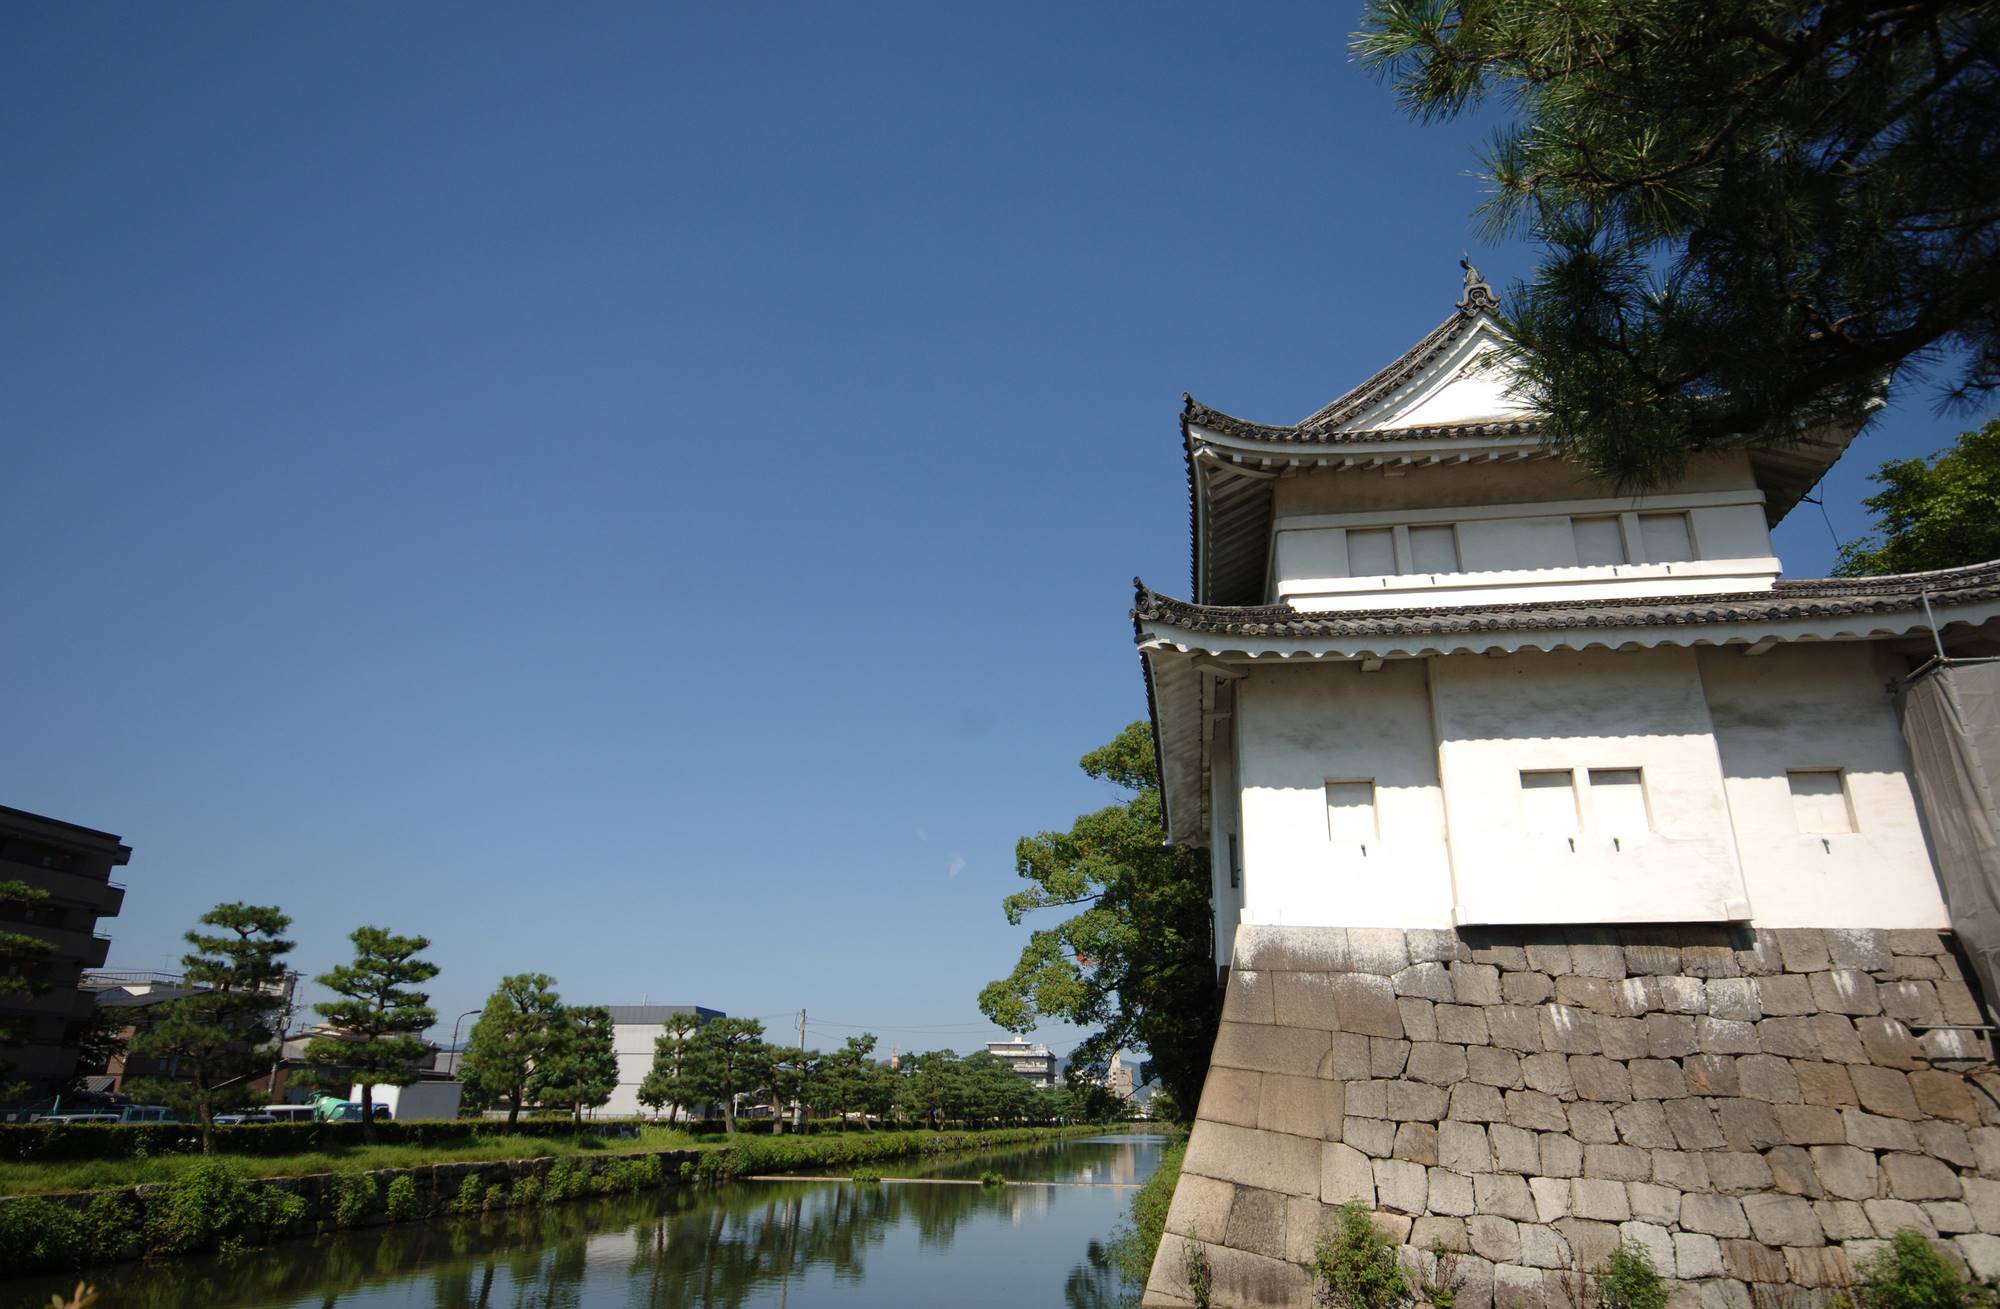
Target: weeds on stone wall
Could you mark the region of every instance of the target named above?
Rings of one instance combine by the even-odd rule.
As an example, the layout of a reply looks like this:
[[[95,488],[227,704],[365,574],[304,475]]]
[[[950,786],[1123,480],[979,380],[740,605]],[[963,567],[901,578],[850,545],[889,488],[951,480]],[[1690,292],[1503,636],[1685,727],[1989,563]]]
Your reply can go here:
[[[1197,1240],[1184,1238],[1182,1253],[1183,1277],[1191,1298],[1199,1309],[1210,1309],[1212,1292],[1212,1269],[1206,1246]]]
[[[484,1207],[485,1193],[483,1182],[478,1172],[465,1174],[456,1197],[449,1204],[449,1211],[455,1215],[471,1215],[480,1213]]]
[[[392,1178],[387,1189],[385,1209],[388,1218],[393,1222],[404,1221],[417,1216],[417,1197],[415,1179],[406,1174]]]
[[[1668,1299],[1668,1287],[1645,1248],[1633,1242],[1625,1242],[1611,1252],[1590,1278],[1600,1309],[1665,1309]]]
[[[362,1221],[373,1206],[377,1195],[377,1183],[373,1177],[365,1174],[350,1174],[335,1177],[333,1215],[336,1227],[343,1228],[353,1227]]]
[[[1312,1270],[1319,1302],[1334,1309],[1390,1309],[1407,1304],[1412,1299],[1409,1279],[1399,1260],[1397,1243],[1374,1224],[1369,1208],[1354,1200],[1340,1206],[1329,1229],[1321,1235],[1315,1249]]]
[[[1442,1241],[1434,1240],[1426,1250],[1419,1268],[1417,1292],[1419,1298],[1434,1309],[1455,1309],[1457,1294],[1461,1280],[1458,1270],[1461,1254],[1445,1246]]]
[[[2000,1291],[1991,1285],[1977,1286],[1962,1282],[1956,1270],[1920,1232],[1910,1227],[1897,1230],[1887,1246],[1871,1257],[1858,1263],[1851,1292],[1835,1303],[1853,1309],[1987,1309],[2000,1303]]]

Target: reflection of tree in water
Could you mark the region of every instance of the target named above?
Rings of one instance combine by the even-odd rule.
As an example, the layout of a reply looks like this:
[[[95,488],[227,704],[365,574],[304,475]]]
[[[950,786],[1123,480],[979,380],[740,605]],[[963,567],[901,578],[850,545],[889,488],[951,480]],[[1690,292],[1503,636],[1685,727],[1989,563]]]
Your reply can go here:
[[[1067,1309],[1128,1309],[1139,1304],[1144,1288],[1130,1286],[1111,1259],[1104,1243],[1092,1239],[1086,1250],[1085,1260],[1072,1268],[1065,1281],[1064,1302]]]

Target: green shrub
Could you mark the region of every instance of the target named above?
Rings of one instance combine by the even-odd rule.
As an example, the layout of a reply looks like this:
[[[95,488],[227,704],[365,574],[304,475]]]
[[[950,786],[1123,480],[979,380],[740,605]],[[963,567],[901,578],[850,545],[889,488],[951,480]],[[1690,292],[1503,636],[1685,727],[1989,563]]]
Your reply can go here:
[[[33,1196],[0,1204],[0,1267],[22,1271],[77,1267],[87,1259],[85,1218],[69,1207]]]
[[[202,1160],[168,1184],[150,1201],[145,1222],[145,1239],[149,1254],[180,1254],[212,1249],[227,1251],[239,1248],[244,1233],[262,1217],[262,1207],[253,1191],[225,1164],[216,1160]]]
[[[405,1174],[393,1178],[387,1188],[386,1211],[390,1220],[400,1222],[415,1217],[417,1212],[416,1184],[412,1176]]]
[[[879,1171],[868,1168],[857,1168],[851,1170],[849,1174],[849,1181],[859,1184],[879,1184],[882,1180],[882,1175]]]
[[[1602,1309],[1665,1309],[1668,1298],[1668,1288],[1643,1246],[1627,1241],[1613,1251],[1592,1277]]]
[[[482,1211],[484,1203],[485,1193],[481,1177],[478,1172],[471,1172],[463,1178],[457,1195],[449,1206],[451,1213],[461,1215],[476,1214]]]
[[[260,1197],[262,1226],[268,1234],[283,1235],[292,1233],[304,1225],[308,1208],[303,1196],[283,1187],[271,1186],[263,1189]]]
[[[517,1208],[528,1208],[540,1203],[542,1196],[542,1180],[538,1175],[530,1174],[517,1179],[510,1196],[510,1204]]]
[[[1005,1177],[996,1171],[986,1170],[981,1173],[979,1180],[982,1187],[991,1188],[1003,1187],[1006,1183]]]
[[[336,1178],[333,1185],[334,1193],[333,1217],[336,1227],[343,1228],[353,1227],[363,1220],[373,1206],[377,1195],[377,1184],[374,1178],[366,1174],[346,1174]]]
[[[1851,1301],[1861,1309],[1966,1309],[1970,1306],[1990,1306],[1996,1301],[1991,1288],[1971,1288],[1961,1281],[1955,1269],[1920,1232],[1909,1227],[1897,1230],[1886,1247],[1856,1266]]]
[[[143,1251],[143,1237],[135,1204],[126,1196],[116,1193],[104,1193],[94,1198],[84,1213],[85,1245],[91,1262],[112,1262],[138,1257]]]
[[[486,1186],[484,1193],[482,1206],[484,1210],[495,1210],[505,1208],[507,1203],[506,1187],[498,1182]]]
[[[1332,1228],[1321,1236],[1315,1248],[1313,1270],[1321,1302],[1337,1309],[1387,1309],[1407,1303],[1412,1296],[1407,1276],[1399,1263],[1397,1244],[1375,1225],[1367,1207],[1351,1200],[1338,1208]]]
[[[543,1189],[543,1204],[558,1204],[578,1198],[586,1192],[589,1182],[590,1170],[584,1162],[576,1159],[560,1159],[548,1170]]]

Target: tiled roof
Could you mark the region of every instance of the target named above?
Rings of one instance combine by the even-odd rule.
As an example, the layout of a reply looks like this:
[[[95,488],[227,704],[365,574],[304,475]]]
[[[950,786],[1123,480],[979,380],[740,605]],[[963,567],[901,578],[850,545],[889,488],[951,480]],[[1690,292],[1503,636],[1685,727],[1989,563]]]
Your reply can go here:
[[[1649,598],[1641,597],[1370,610],[1302,611],[1288,604],[1230,607],[1196,605],[1153,592],[1135,577],[1134,627],[1153,621],[1192,632],[1281,638],[1350,637],[1720,624],[1905,611],[1921,606],[1925,597],[1938,608],[2000,598],[2000,560],[1955,569],[1881,577],[1780,580],[1767,590],[1728,594]]]
[[[1292,426],[1260,424],[1236,417],[1206,405],[1184,393],[1183,425],[1200,427],[1224,435],[1246,439],[1285,443],[1329,445],[1359,443],[1538,434],[1542,426],[1538,419],[1421,426],[1372,430],[1343,428],[1310,422]]]

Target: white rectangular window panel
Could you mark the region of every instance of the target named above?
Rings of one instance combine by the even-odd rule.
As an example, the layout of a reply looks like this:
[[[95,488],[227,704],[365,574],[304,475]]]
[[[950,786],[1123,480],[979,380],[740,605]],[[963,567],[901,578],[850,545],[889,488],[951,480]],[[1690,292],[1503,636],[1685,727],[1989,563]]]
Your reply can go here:
[[[1379,529],[1349,530],[1346,535],[1350,576],[1361,577],[1396,574],[1397,570],[1395,559],[1393,530],[1385,528]]]
[[[1598,832],[1605,837],[1636,838],[1651,830],[1641,769],[1591,769],[1588,776],[1591,805]]]
[[[1414,570],[1419,573],[1454,573],[1460,570],[1453,526],[1412,526],[1409,534]]]
[[[1683,513],[1639,514],[1640,534],[1647,562],[1671,562],[1692,560],[1694,556],[1687,515]]]
[[[1787,775],[1797,829],[1804,834],[1832,834],[1854,832],[1855,826],[1844,784],[1844,773],[1840,770],[1788,770]]]
[[[1628,562],[1619,523],[1615,517],[1573,518],[1572,525],[1578,564],[1583,565],[1621,565]]]
[[[1338,845],[1349,849],[1370,844],[1377,840],[1379,835],[1376,812],[1374,784],[1372,780],[1330,781],[1325,784],[1329,839]]]
[[[1578,831],[1578,814],[1573,773],[1569,770],[1521,771],[1520,780],[1523,815],[1526,829],[1537,835],[1557,837],[1574,837]]]

